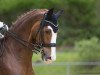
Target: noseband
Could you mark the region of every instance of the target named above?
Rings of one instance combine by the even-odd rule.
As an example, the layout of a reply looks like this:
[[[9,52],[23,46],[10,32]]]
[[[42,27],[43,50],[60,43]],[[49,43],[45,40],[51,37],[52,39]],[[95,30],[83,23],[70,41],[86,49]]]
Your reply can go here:
[[[56,47],[56,43],[53,43],[45,44],[44,41],[43,35],[44,36],[42,32],[42,30],[46,25],[50,25],[53,29],[54,32],[57,32],[58,28],[58,26],[49,21],[48,21],[44,19],[43,19],[40,24],[40,27],[35,37],[37,38],[37,34],[41,33],[40,34],[41,37],[38,38],[41,39],[39,43],[34,43],[36,44],[30,43],[29,42],[24,40],[20,38],[19,37],[16,33],[9,31],[6,32],[8,33],[21,44],[26,47],[30,49],[32,49],[32,52],[33,50],[37,55],[37,52],[41,52],[39,51],[44,47]],[[36,50],[34,50],[34,49],[35,49]]]

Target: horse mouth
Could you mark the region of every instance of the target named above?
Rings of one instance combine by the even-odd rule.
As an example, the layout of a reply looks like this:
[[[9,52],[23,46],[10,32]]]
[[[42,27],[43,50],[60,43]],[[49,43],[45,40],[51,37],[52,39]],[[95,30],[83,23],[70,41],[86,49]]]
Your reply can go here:
[[[41,52],[41,57],[43,61],[47,64],[51,64],[52,62],[51,56],[47,56],[44,52],[42,54]]]
[[[46,57],[48,58],[44,58],[44,62],[47,64],[51,64],[52,62],[51,57]]]

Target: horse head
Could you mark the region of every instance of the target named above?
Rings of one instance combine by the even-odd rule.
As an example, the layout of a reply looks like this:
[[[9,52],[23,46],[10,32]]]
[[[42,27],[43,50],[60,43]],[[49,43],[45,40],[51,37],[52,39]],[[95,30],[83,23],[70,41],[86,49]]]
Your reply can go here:
[[[31,43],[32,43],[38,46],[38,48],[40,48],[41,55],[42,59],[43,60],[47,63],[51,63],[51,62],[56,60],[56,43],[58,28],[58,22],[57,24],[59,16],[62,14],[62,10],[56,13],[53,12],[53,8],[44,13],[43,18],[35,23],[32,28],[31,31],[30,39],[29,39]]]

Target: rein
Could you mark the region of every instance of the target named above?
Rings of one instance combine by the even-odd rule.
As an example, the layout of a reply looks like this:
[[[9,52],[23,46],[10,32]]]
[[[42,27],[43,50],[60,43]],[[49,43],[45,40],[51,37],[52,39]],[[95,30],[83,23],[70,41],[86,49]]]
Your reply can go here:
[[[40,52],[39,48],[40,50],[40,46],[32,43],[29,43],[29,42],[22,39],[18,37],[16,33],[8,31],[6,32],[9,34],[16,40],[21,44],[26,47],[30,49],[33,49],[31,50],[37,54],[37,52]],[[34,51],[34,49],[35,49],[35,50]]]

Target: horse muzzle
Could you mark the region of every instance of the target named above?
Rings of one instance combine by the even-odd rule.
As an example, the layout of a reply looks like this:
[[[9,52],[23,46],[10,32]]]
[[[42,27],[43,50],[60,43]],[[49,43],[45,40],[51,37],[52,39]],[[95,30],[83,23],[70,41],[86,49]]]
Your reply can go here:
[[[41,53],[41,57],[43,61],[47,64],[51,64],[52,63],[52,59],[50,55],[49,57],[47,54],[46,55],[42,49]]]
[[[43,61],[45,61],[45,63],[49,64],[53,62],[51,61],[55,61],[53,58],[54,55],[50,55],[51,53],[49,52],[52,52],[52,48],[56,48],[56,43],[52,43],[48,44],[43,44],[42,43],[43,49],[41,52],[41,56]],[[48,50],[48,48],[51,48],[51,50]],[[49,53],[49,54],[48,55],[48,53]]]

